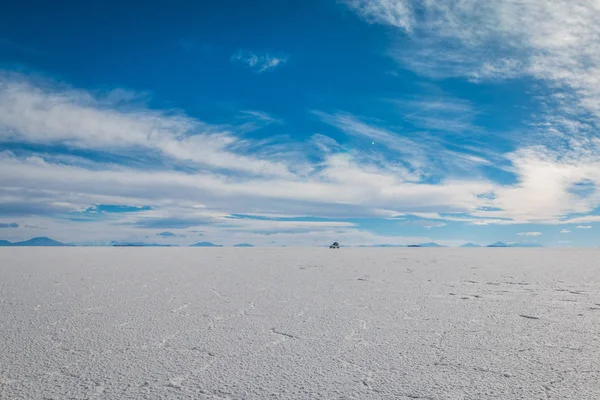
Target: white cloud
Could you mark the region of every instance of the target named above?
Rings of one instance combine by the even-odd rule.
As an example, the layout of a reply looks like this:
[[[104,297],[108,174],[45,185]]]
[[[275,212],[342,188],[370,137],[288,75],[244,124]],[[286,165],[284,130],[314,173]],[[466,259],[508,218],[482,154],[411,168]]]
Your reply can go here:
[[[231,61],[237,63],[243,64],[258,73],[261,73],[275,68],[289,61],[289,56],[284,54],[273,55],[266,52],[261,53],[257,53],[241,49],[231,56]]]
[[[136,198],[137,204],[151,204],[164,201],[187,201],[194,205],[200,200],[207,206],[220,205],[230,211],[242,210],[253,212],[255,207],[269,207],[287,211],[302,210],[308,213],[318,209],[314,203],[328,204],[326,213],[347,207],[349,217],[353,215],[357,207],[365,209],[387,209],[398,206],[415,210],[429,207],[448,211],[454,209],[467,210],[480,203],[477,194],[489,190],[489,184],[481,182],[449,181],[437,185],[404,183],[392,174],[356,164],[350,157],[333,157],[318,175],[309,180],[270,178],[266,177],[238,179],[208,172],[188,173],[173,171],[147,171],[123,167],[105,167],[101,170],[50,163],[39,157],[19,158],[9,153],[4,153],[0,159],[0,169],[12,172],[0,175],[0,183],[3,187],[22,188],[35,188],[52,192],[54,197],[62,200],[70,198],[72,193],[86,193],[92,197],[96,195]],[[146,200],[139,200],[142,195]]]
[[[442,227],[447,226],[447,224],[443,222],[438,222],[436,223],[432,223],[423,225],[424,228],[429,229],[434,228],[438,228]]]
[[[365,4],[346,3],[367,21],[389,25],[398,28],[398,38],[401,43],[393,46],[389,53],[405,66],[420,74],[442,77],[461,77],[477,81],[492,79],[508,79],[522,76],[534,78],[547,85],[551,95],[542,97],[548,111],[544,118],[558,129],[553,135],[563,136],[580,123],[578,119],[588,113],[598,120],[600,113],[600,28],[597,22],[600,17],[600,3],[591,0],[575,2],[570,0],[532,0],[514,1],[510,0],[482,2],[478,0],[372,0]],[[388,9],[403,9],[407,19],[412,21],[410,28],[390,21]],[[366,14],[362,8],[369,8]],[[566,122],[570,127],[558,122]]]
[[[402,114],[404,119],[417,127],[429,130],[444,132],[458,132],[465,134],[470,131],[479,131],[482,129],[476,127],[473,122],[474,118],[478,113],[472,103],[463,99],[439,95],[435,96],[422,96],[403,99],[392,100]]]
[[[48,203],[73,203],[76,192],[81,207],[100,202],[99,197],[135,198],[137,205],[146,202],[188,201],[210,206],[220,205],[227,211],[261,212],[266,209],[281,214],[315,213],[325,216],[375,215],[376,210],[392,210],[396,213],[425,211],[472,213],[473,217],[461,221],[482,224],[524,222],[533,220],[550,222],[565,214],[590,211],[598,201],[597,195],[580,198],[577,193],[569,193],[570,186],[584,179],[600,183],[599,164],[581,165],[569,159],[558,160],[537,149],[523,150],[510,155],[519,179],[517,185],[499,187],[482,178],[466,180],[452,177],[468,170],[473,177],[477,166],[489,165],[489,161],[476,155],[447,150],[434,139],[415,141],[346,113],[329,114],[317,112],[319,118],[354,138],[374,141],[392,152],[394,156],[388,159],[367,149],[348,151],[328,136],[316,135],[308,145],[323,158],[318,164],[310,164],[304,159],[305,147],[290,157],[278,143],[258,142],[239,138],[234,127],[213,126],[176,112],[153,111],[140,104],[128,105],[122,95],[118,104],[88,92],[46,82],[36,82],[23,76],[3,74],[0,90],[0,140],[39,144],[60,144],[72,148],[102,151],[115,155],[126,155],[142,147],[158,157],[153,171],[113,164],[98,164],[89,159],[39,153],[17,157],[5,152],[2,168],[12,171],[2,177],[4,187],[12,187],[23,192],[33,187],[53,193]],[[248,111],[245,116],[267,122],[275,120],[264,112]],[[169,159],[186,166],[187,173],[172,171]],[[241,207],[242,202],[233,200],[231,196],[247,196],[252,207]],[[495,206],[503,211],[483,212],[475,210],[484,206]],[[31,196],[16,198],[13,193],[13,204],[31,201]],[[436,176],[439,182],[435,184],[422,183],[423,178]],[[429,107],[447,109],[449,104],[434,103]],[[523,196],[534,200],[522,203]],[[291,148],[296,145],[284,143],[284,147]],[[591,162],[596,153],[590,151]]]
[[[366,20],[371,23],[381,23],[390,25],[410,31],[412,25],[413,15],[409,5],[410,1],[402,0],[380,0],[376,1],[368,0],[345,0],[346,4]]]
[[[567,229],[563,229],[559,232],[562,234],[566,234],[571,232],[571,231]]]
[[[598,91],[588,84],[599,65],[600,57],[598,42],[600,31],[596,23],[600,13],[600,5],[593,1],[574,2],[569,0],[559,0],[551,2],[544,0],[505,1],[482,2],[475,0],[372,0],[368,1],[347,1],[348,6],[368,21],[394,26],[411,34],[417,48],[423,49],[423,53],[411,54],[416,57],[415,63],[428,64],[448,64],[462,75],[470,74],[476,78],[514,76],[518,74],[529,74],[543,79],[562,80],[579,89]],[[412,23],[397,23],[394,14],[402,15],[402,20]],[[427,73],[426,69],[417,72]],[[582,84],[585,80],[587,87]]]
[[[315,111],[315,115],[319,116],[323,121],[339,129],[349,135],[366,139],[379,145],[383,145],[395,151],[401,155],[403,160],[411,169],[416,170],[426,167],[428,143],[417,142],[402,136],[395,132],[369,124],[365,123],[355,116],[347,113],[328,114],[323,112]],[[409,176],[412,171],[406,170],[407,179],[412,180],[419,180],[418,176]]]
[[[482,226],[493,225],[509,225],[523,223],[521,222],[505,219],[495,219],[491,218],[485,219],[479,219],[471,218],[469,219],[465,219],[465,222],[469,222],[473,224],[474,225]]]
[[[543,83],[550,94],[539,97],[543,110],[531,116],[532,128],[513,139],[517,150],[507,155],[518,180],[517,184],[497,189],[493,204],[503,210],[485,215],[507,217],[520,222],[566,223],[564,216],[572,213],[583,214],[591,212],[600,205],[600,196],[594,189],[599,185],[600,143],[596,136],[596,127],[600,119],[600,24],[600,4],[596,1],[542,0],[504,1],[454,0],[373,0],[369,2],[345,2],[369,23],[379,23],[398,28],[397,44],[393,42],[389,54],[402,64],[420,74],[438,77],[462,77],[476,82],[521,77],[533,78],[538,86]],[[576,184],[591,181],[590,191],[585,195],[574,190]],[[395,22],[390,13],[394,9],[402,10],[404,24]]]
[[[142,148],[178,160],[216,169],[223,169],[255,174],[290,176],[290,171],[283,163],[237,153],[234,148],[243,143],[227,130],[217,132],[217,128],[181,114],[155,111],[142,107],[120,109],[117,104],[93,97],[89,92],[61,87],[47,83],[35,85],[21,76],[0,75],[0,135],[0,140],[47,144],[59,144],[77,148],[100,150],[115,153]]]
[[[587,216],[580,217],[565,219],[567,220],[561,220],[560,223],[567,224],[578,224],[589,223],[600,222],[600,215],[589,215]]]
[[[0,171],[11,171],[0,175],[0,203],[4,211],[16,215],[59,215],[87,208],[95,204],[151,205],[154,209],[136,214],[135,218],[146,220],[148,225],[170,218],[180,225],[187,218],[200,224],[214,224],[235,232],[262,231],[270,227],[283,230],[320,229],[351,230],[356,228],[345,223],[312,223],[303,228],[301,223],[271,221],[233,222],[224,218],[233,213],[291,216],[306,215],[337,218],[369,216],[395,216],[402,209],[418,212],[425,209],[465,212],[480,205],[478,194],[492,190],[491,184],[482,180],[449,179],[436,184],[421,183],[417,177],[407,179],[403,174],[406,169],[393,163],[383,162],[361,152],[348,152],[331,138],[316,134],[308,145],[322,157],[317,165],[307,163],[302,156],[288,157],[295,143],[275,143],[239,138],[236,127],[213,126],[180,113],[153,111],[141,103],[129,104],[132,95],[107,98],[84,91],[22,76],[3,74],[0,88],[0,140],[43,145],[59,144],[68,148],[104,152],[118,161],[108,163],[86,158],[41,152],[27,152],[16,155],[7,151],[0,153]],[[120,157],[125,157],[141,148],[156,158],[150,163],[119,164]],[[264,113],[246,110],[244,118],[255,118],[262,123],[281,122]],[[137,223],[131,216],[111,216],[112,222]],[[393,133],[383,132],[383,139],[393,147]],[[357,129],[370,133],[378,130],[360,123]],[[133,238],[138,226],[121,231]],[[118,229],[107,227],[106,232],[124,229],[120,224]],[[171,168],[173,162],[186,168]],[[93,230],[94,235],[101,235],[101,230]]]
[[[593,227],[591,226],[587,226],[582,225],[575,227],[578,229],[590,229]]]
[[[391,152],[389,158],[359,147],[351,151],[324,134],[315,135],[308,144],[259,141],[241,137],[236,126],[214,126],[175,111],[165,112],[150,109],[131,95],[104,96],[23,76],[0,74],[0,141],[27,143],[42,146],[59,144],[70,149],[83,149],[112,155],[114,162],[97,162],[92,158],[40,152],[0,152],[0,195],[0,206],[10,215],[61,215],[97,204],[150,205],[154,210],[135,214],[153,221],[163,218],[191,219],[216,225],[227,230],[246,234],[255,227],[258,233],[272,228],[290,231],[327,229],[332,232],[356,230],[352,225],[311,224],[304,227],[284,221],[233,222],[225,217],[231,214],[328,217],[333,219],[353,217],[396,217],[405,213],[437,221],[425,224],[431,228],[453,221],[482,225],[523,223],[531,220],[546,223],[592,223],[595,216],[564,219],[563,215],[590,211],[599,198],[594,194],[571,193],[568,188],[579,182],[600,182],[594,151],[589,151],[589,163],[581,165],[579,160],[549,156],[537,148],[510,154],[519,182],[511,186],[498,186],[472,172],[469,179],[461,178],[460,168],[474,172],[477,166],[489,165],[489,161],[474,154],[450,151],[435,140],[412,140],[398,133],[347,113],[315,113],[326,123],[342,131],[353,140],[375,141]],[[151,163],[118,163],[140,149],[154,158]],[[267,114],[248,110],[243,116],[264,123],[282,123]],[[320,161],[308,162],[303,155],[310,150]],[[497,207],[502,211],[478,211],[483,207]],[[16,221],[23,224],[43,226],[36,221]],[[123,216],[121,222],[136,223],[131,218]],[[132,227],[124,231],[131,235],[139,228]],[[426,180],[433,175],[437,178],[433,184]],[[433,104],[435,110],[449,105]],[[524,197],[533,199],[532,203],[520,201]]]
[[[436,137],[420,132],[418,140],[410,139],[397,132],[378,126],[373,123],[367,123],[355,116],[347,113],[339,113],[331,114],[315,111],[314,114],[320,117],[325,122],[335,127],[350,136],[369,141],[379,146],[383,146],[394,152],[394,160],[401,160],[394,162],[384,159],[379,160],[388,169],[392,171],[403,180],[417,182],[426,177],[439,176],[446,178],[450,176],[462,176],[466,170],[470,176],[478,177],[478,167],[485,165],[491,165],[489,161],[480,156],[449,150],[444,147]]]
[[[542,233],[540,232],[521,232],[516,235],[530,237],[536,237],[542,235]]]
[[[491,202],[494,206],[504,210],[497,212],[485,212],[478,215],[501,216],[524,222],[531,221],[537,221],[543,223],[558,219],[565,214],[591,212],[600,202],[599,195],[586,196],[570,191],[571,187],[584,180],[590,180],[600,184],[600,175],[597,170],[600,165],[600,158],[582,156],[571,158],[563,156],[559,158],[558,154],[539,146],[521,149],[508,155],[513,165],[514,172],[519,180],[515,185],[497,188],[494,192],[495,197]]]
[[[279,220],[267,220],[226,218],[219,221],[224,227],[223,229],[239,231],[264,232],[294,232],[322,230],[343,229],[356,227],[355,223],[331,221],[301,221]]]

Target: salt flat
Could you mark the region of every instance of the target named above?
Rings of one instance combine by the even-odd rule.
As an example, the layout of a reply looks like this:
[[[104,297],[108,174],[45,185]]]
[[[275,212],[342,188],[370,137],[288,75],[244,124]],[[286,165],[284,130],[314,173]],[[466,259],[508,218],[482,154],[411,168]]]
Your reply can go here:
[[[600,250],[521,249],[330,249],[80,248],[6,248],[0,251],[0,399],[15,399],[505,399],[600,399]]]

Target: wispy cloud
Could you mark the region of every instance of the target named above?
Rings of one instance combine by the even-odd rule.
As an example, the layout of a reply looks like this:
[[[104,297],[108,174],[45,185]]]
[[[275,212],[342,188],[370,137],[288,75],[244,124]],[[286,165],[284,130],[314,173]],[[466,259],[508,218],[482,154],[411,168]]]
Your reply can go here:
[[[289,174],[288,168],[282,163],[263,160],[236,153],[233,147],[240,141],[226,128],[214,127],[180,113],[156,111],[144,107],[124,108],[107,99],[97,98],[84,91],[60,87],[49,84],[42,86],[35,85],[21,76],[0,75],[0,123],[4,128],[0,133],[0,139],[42,144],[60,144],[78,148],[106,151],[113,153],[126,152],[136,148],[144,148],[173,159],[218,169],[233,170],[254,174],[283,175]]]
[[[566,234],[571,232],[571,231],[567,229],[563,229],[559,232],[562,234]]]
[[[261,73],[275,68],[288,62],[290,57],[286,54],[273,54],[266,52],[254,52],[247,50],[240,49],[231,56],[231,62],[243,65],[258,73]]]
[[[350,228],[356,227],[355,223],[332,221],[304,221],[282,220],[246,219],[240,219],[228,218],[220,222],[224,229],[239,231],[248,231],[265,233],[266,232],[311,232],[325,230],[344,230]]]
[[[447,224],[442,222],[438,222],[438,223],[427,224],[423,225],[424,228],[429,229],[434,228],[438,228],[442,227],[447,226]]]
[[[593,168],[582,168],[580,174],[569,163],[555,168],[556,162],[538,152],[517,152],[512,161],[521,177],[517,186],[499,186],[485,179],[461,179],[457,167],[472,172],[479,166],[489,166],[489,161],[476,155],[448,150],[434,139],[417,141],[347,113],[315,113],[325,122],[354,138],[367,140],[390,152],[373,152],[369,148],[349,150],[327,136],[315,135],[309,146],[320,154],[320,162],[310,164],[303,156],[282,158],[280,145],[239,139],[234,126],[224,130],[177,112],[158,112],[139,105],[123,108],[84,91],[47,84],[37,86],[23,76],[5,76],[0,94],[0,139],[43,145],[59,144],[72,148],[126,155],[138,148],[148,149],[157,156],[152,172],[134,165],[105,164],[90,160],[73,160],[36,153],[28,156],[4,152],[0,158],[2,168],[13,172],[2,176],[3,187],[12,187],[11,202],[3,204],[5,209],[23,213],[35,205],[38,212],[59,213],[70,207],[85,209],[101,200],[108,204],[145,204],[153,206],[170,200],[212,206],[218,204],[226,212],[260,212],[266,206],[281,213],[297,214],[299,209],[306,215],[378,215],[376,210],[420,212],[431,209],[441,212],[469,212],[474,216],[462,221],[478,224],[549,221],[567,213],[588,211],[597,199],[593,195],[579,200],[578,193],[568,193],[569,182],[575,183],[593,172]],[[274,120],[270,115],[256,111],[246,111],[245,116],[264,122]],[[176,171],[161,163],[172,159],[185,166],[187,172]],[[519,200],[523,195],[541,197],[532,207]],[[547,177],[564,176],[554,193]],[[502,211],[475,211],[485,206],[496,207]],[[231,196],[245,196],[244,208]],[[426,182],[432,175],[439,178],[434,184]],[[32,197],[30,188],[37,188],[39,195]],[[450,107],[439,104],[431,107],[439,109]]]
[[[595,22],[600,14],[600,9],[592,2],[574,3],[568,0],[560,0],[550,3],[544,0],[528,0],[519,2],[503,1],[481,3],[477,0],[434,0],[428,1],[406,0],[388,0],[354,1],[350,0],[345,3],[369,22],[390,25],[410,34],[412,39],[424,52],[411,55],[423,65],[449,64],[455,73],[481,78],[492,77],[512,77],[518,74],[529,74],[545,79],[567,81],[574,87],[585,89],[580,83],[591,78],[591,72],[598,67],[600,53],[595,45],[600,31]],[[585,57],[588,63],[579,62]],[[427,69],[419,72],[427,73]]]
[[[392,100],[403,114],[403,118],[417,127],[432,130],[450,132],[458,132],[465,135],[467,132],[482,129],[476,127],[473,121],[478,112],[472,103],[466,100],[457,98],[451,98],[443,96],[424,96],[417,98]]]
[[[517,234],[518,236],[533,237],[541,236],[543,234],[540,232],[521,232]]]
[[[376,1],[368,0],[343,0],[347,5],[358,13],[362,17],[370,23],[382,23],[398,27],[408,31],[412,30],[413,18],[413,14],[410,5],[410,1],[402,0],[380,0]]]
[[[0,91],[0,141],[31,144],[44,148],[56,145],[97,155],[111,154],[109,162],[83,156],[62,157],[46,152],[0,152],[0,170],[12,172],[0,175],[0,204],[5,215],[72,216],[73,211],[101,214],[111,213],[120,221],[131,220],[122,209],[140,203],[153,210],[126,209],[147,222],[132,222],[132,226],[147,229],[178,229],[215,222],[214,217],[202,214],[217,209],[221,214],[270,212],[279,214],[336,217],[379,216],[383,210],[392,215],[403,209],[418,212],[433,208],[440,211],[466,211],[483,205],[479,194],[490,191],[493,185],[483,180],[449,179],[435,184],[424,182],[399,163],[377,157],[369,151],[348,150],[326,135],[315,135],[309,144],[265,141],[239,137],[237,126],[214,126],[175,111],[155,111],[140,103],[129,105],[123,98],[116,103],[97,94],[44,81],[38,82],[25,76],[4,74]],[[400,146],[401,138],[386,130],[364,123],[350,115],[321,115],[332,124],[357,137],[374,138],[403,155],[408,164],[417,166],[419,157],[423,157],[424,168],[429,149],[410,141],[404,142],[415,147],[406,151]],[[245,118],[271,124],[275,117],[259,111],[244,111]],[[138,155],[140,147],[153,156],[152,163],[130,163],[131,155]],[[309,150],[318,154],[318,161],[310,162],[302,155]],[[294,147],[299,149],[298,156],[289,157],[284,151]],[[159,209],[168,210],[164,215],[155,214]],[[109,209],[98,204],[119,206]]]
[[[593,227],[591,226],[587,226],[582,225],[575,227],[578,229],[590,229]]]
[[[410,215],[414,217],[418,217],[420,219],[408,219],[405,217],[395,217],[389,219],[396,220],[400,220],[399,225],[404,226],[420,226],[426,229],[439,228],[447,226],[447,223],[442,221],[444,218],[440,215],[436,213],[413,213],[408,215]]]
[[[547,85],[551,94],[543,99],[549,107],[545,118],[555,126],[557,120],[567,121],[573,127],[578,118],[590,114],[600,118],[600,91],[597,78],[600,67],[600,49],[597,45],[600,35],[600,29],[596,22],[600,16],[600,8],[592,2],[575,3],[569,0],[560,0],[549,3],[545,0],[503,1],[481,2],[477,0],[373,0],[368,2],[368,14],[361,10],[367,5],[346,3],[368,21],[398,27],[397,45],[392,45],[388,52],[401,63],[418,73],[438,77],[459,77],[479,81],[494,79],[511,79],[517,77],[529,77]],[[389,10],[397,7],[403,11],[411,22],[410,29],[389,19]],[[572,134],[565,125],[561,123],[554,135]]]
[[[279,123],[283,122],[279,119],[274,117],[266,112],[253,110],[244,110],[240,112],[242,114],[261,121],[270,123],[274,122]]]
[[[419,74],[438,78],[455,77],[477,82],[517,78],[532,78],[550,94],[538,98],[543,110],[531,115],[531,127],[514,142],[517,150],[507,155],[519,184],[496,191],[496,205],[504,210],[495,214],[523,221],[557,221],[561,215],[590,213],[600,204],[600,197],[595,188],[599,186],[600,144],[595,134],[600,115],[600,87],[598,78],[600,69],[600,28],[596,22],[600,17],[600,8],[593,2],[529,0],[522,1],[434,0],[428,1],[406,0],[373,0],[368,2],[346,1],[347,5],[369,23],[378,23],[397,28],[396,40],[391,44],[388,53],[399,62]],[[531,199],[519,208],[516,203],[522,198]],[[392,18],[401,9],[402,23]],[[467,128],[458,124],[457,129]]]
[[[479,155],[454,151],[446,148],[434,135],[430,135],[420,132],[417,139],[409,138],[400,132],[396,132],[384,127],[378,126],[376,121],[367,122],[352,114],[341,112],[331,114],[318,111],[312,112],[325,122],[337,128],[350,136],[365,139],[378,149],[383,146],[394,153],[393,157],[395,161],[382,159],[387,163],[388,170],[394,168],[396,175],[408,181],[419,181],[427,177],[442,175],[446,177],[461,174],[457,172],[467,170],[472,175],[476,175],[477,167],[491,164],[487,160]]]

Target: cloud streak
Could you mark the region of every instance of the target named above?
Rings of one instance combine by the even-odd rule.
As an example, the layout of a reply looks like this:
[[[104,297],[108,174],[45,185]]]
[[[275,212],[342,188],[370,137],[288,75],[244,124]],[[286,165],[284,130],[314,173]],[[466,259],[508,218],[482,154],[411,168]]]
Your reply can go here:
[[[289,55],[281,54],[274,55],[267,52],[254,52],[247,50],[241,49],[232,55],[230,59],[232,63],[242,65],[252,70],[257,73],[261,73],[272,70],[288,62],[290,58]]]
[[[525,133],[514,139],[515,151],[504,155],[516,177],[517,184],[496,188],[491,203],[502,211],[477,213],[478,216],[506,217],[519,222],[564,223],[569,220],[579,222],[593,220],[596,216],[569,218],[564,216],[591,213],[600,205],[599,185],[600,143],[596,136],[596,127],[600,121],[600,45],[600,28],[596,22],[600,17],[600,6],[594,1],[573,2],[568,0],[552,1],[538,0],[481,2],[476,0],[374,0],[369,2],[346,1],[347,6],[369,23],[376,23],[396,28],[397,34],[390,44],[388,54],[403,66],[419,74],[438,79],[451,77],[467,79],[475,83],[513,79],[529,79],[546,89],[538,99],[541,111],[531,116]]]
[[[375,1],[367,0],[346,0],[345,3],[362,17],[370,23],[381,23],[391,25],[408,31],[412,31],[413,17],[413,13],[411,9],[409,1],[401,0],[379,0]]]
[[[35,85],[21,76],[0,76],[0,123],[4,129],[0,133],[0,139],[4,141],[17,141],[41,144],[60,144],[75,148],[103,151],[120,154],[135,148],[144,148],[164,157],[217,169],[232,170],[252,174],[285,175],[290,173],[284,164],[247,156],[236,152],[235,147],[239,142],[230,130],[214,127],[179,113],[158,111],[140,107],[124,109],[110,100],[92,97],[88,92],[69,88],[62,88],[51,84]]]

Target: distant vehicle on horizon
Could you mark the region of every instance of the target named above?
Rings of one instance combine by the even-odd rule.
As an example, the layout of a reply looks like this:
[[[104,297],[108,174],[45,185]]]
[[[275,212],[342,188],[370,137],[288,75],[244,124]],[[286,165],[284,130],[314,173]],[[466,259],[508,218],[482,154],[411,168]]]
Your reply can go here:
[[[339,249],[340,246],[338,242],[334,242],[333,244],[328,247],[331,249]]]

